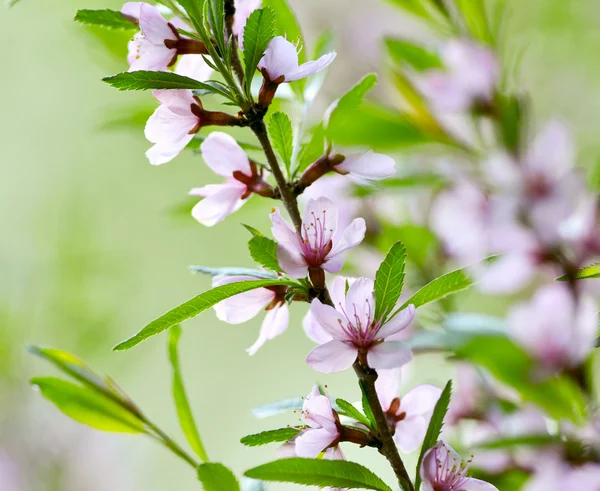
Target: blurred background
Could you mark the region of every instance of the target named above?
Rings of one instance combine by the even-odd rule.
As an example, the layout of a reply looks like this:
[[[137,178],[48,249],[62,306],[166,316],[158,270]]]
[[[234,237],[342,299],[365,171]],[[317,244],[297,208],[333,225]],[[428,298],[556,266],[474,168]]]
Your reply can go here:
[[[143,135],[143,124],[155,106],[150,93],[120,93],[101,82],[103,76],[126,70],[126,33],[95,30],[71,22],[77,8],[121,8],[114,0],[46,2],[23,0],[12,9],[0,9],[1,110],[0,135],[2,171],[0,281],[0,490],[5,491],[54,491],[191,490],[200,488],[188,466],[145,437],[100,434],[67,419],[28,387],[30,376],[51,373],[52,368],[27,354],[24,347],[31,343],[73,351],[100,371],[112,375],[153,420],[183,443],[170,395],[170,369],[166,355],[166,336],[157,336],[127,352],[113,353],[111,348],[172,307],[209,288],[210,279],[188,273],[187,265],[251,266],[246,244],[249,236],[239,223],[249,223],[266,232],[271,203],[252,200],[238,214],[209,230],[184,213],[187,191],[213,178],[199,157],[189,152],[163,167],[151,168],[143,154],[149,145]],[[291,329],[250,358],[244,350],[254,342],[262,317],[240,327],[220,323],[211,310],[184,324],[181,355],[188,392],[210,457],[239,471],[274,458],[275,446],[247,449],[238,442],[246,434],[295,423],[294,414],[257,421],[250,409],[267,402],[307,394],[315,382],[326,382],[334,395],[356,401],[358,392],[352,373],[321,377],[303,362],[312,345],[300,328],[302,309],[294,305]],[[600,153],[597,129],[600,123],[600,7],[596,0],[508,0],[507,53],[524,50],[517,81],[522,88],[532,93],[537,119],[558,115],[571,124],[578,137],[583,164],[592,164]],[[428,35],[417,22],[389,4],[354,0],[290,0],[303,26],[308,43],[327,28],[335,31],[337,55],[314,115],[367,72],[385,72],[380,40],[386,34],[421,37]],[[449,376],[441,371],[442,359],[421,359],[412,373],[416,380],[443,384]],[[362,451],[359,458],[391,481],[389,472],[373,452]],[[387,103],[386,83],[381,83],[375,95]]]

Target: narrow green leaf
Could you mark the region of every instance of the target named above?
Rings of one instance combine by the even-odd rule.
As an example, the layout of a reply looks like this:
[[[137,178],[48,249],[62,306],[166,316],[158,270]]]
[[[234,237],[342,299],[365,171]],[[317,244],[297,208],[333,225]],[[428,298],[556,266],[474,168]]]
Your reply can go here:
[[[275,442],[286,442],[290,440],[300,433],[300,430],[290,427],[266,431],[257,434],[247,435],[240,440],[243,445],[253,447]]]
[[[597,263],[584,267],[578,270],[575,276],[575,279],[589,279],[600,278],[600,263]],[[563,275],[555,279],[561,281],[568,281],[568,275]]]
[[[235,101],[234,100],[228,87],[222,83],[217,81],[210,80],[202,83],[206,87],[202,89],[194,89],[193,92],[195,96],[201,97],[210,94],[217,94],[223,96],[231,101]]]
[[[150,337],[158,334],[170,328],[207,310],[219,302],[234,295],[255,289],[263,287],[283,285],[292,286],[296,286],[295,282],[283,280],[257,280],[232,283],[220,286],[199,295],[171,310],[146,326],[134,336],[112,348],[117,351],[126,350],[130,349]]]
[[[428,3],[427,0],[387,0],[392,4],[401,8],[412,14],[422,18],[426,20],[430,20],[430,13],[425,6]]]
[[[523,146],[525,135],[524,127],[527,128],[527,105],[524,98],[514,95],[508,96],[498,96],[496,99],[500,114],[500,123],[499,127],[500,135],[505,147],[515,156],[519,157]]]
[[[249,470],[244,474],[248,477],[265,481],[285,482],[323,487],[327,486],[352,489],[364,489],[380,491],[392,491],[389,487],[378,477],[365,467],[356,463],[340,460],[328,460],[291,458],[279,460],[259,466]]]
[[[134,415],[115,402],[85,387],[54,377],[38,377],[31,380],[31,384],[38,388],[44,397],[52,402],[66,415],[79,422],[99,430],[110,432],[133,433],[141,433],[146,432],[143,423]]]
[[[366,390],[366,386],[362,380],[359,380],[359,385],[361,389],[362,399],[362,404],[363,412],[366,416],[370,423],[369,427],[377,428],[377,426],[373,412],[369,403]]]
[[[511,448],[517,446],[546,446],[556,444],[560,444],[562,440],[559,436],[544,434],[531,434],[527,435],[523,435],[515,437],[504,438],[475,444],[474,448],[491,450]]]
[[[265,236],[259,230],[251,226],[246,224],[242,224],[252,235],[254,237],[258,236],[260,237]]]
[[[199,466],[197,470],[199,479],[202,484],[205,491],[240,491],[239,483],[231,470],[219,463],[214,463],[204,463]]]
[[[418,72],[422,72],[432,69],[441,68],[443,65],[437,53],[430,51],[423,47],[407,40],[387,37],[384,41],[388,52],[392,61],[399,65],[407,65]]]
[[[181,327],[177,325],[170,330],[169,337],[168,350],[170,362],[173,370],[173,380],[172,391],[180,425],[184,434],[190,445],[190,446],[202,461],[206,462],[208,458],[206,451],[200,437],[187,397],[181,373],[178,351],[178,344],[181,334]]]
[[[450,295],[466,289],[474,283],[467,275],[464,269],[460,269],[446,274],[430,282],[419,290],[409,299],[405,302],[399,310],[403,309],[410,304],[414,304],[416,308],[438,300]]]
[[[450,380],[446,385],[436,404],[426,433],[421,449],[417,465],[415,481],[415,491],[419,491],[421,484],[420,469],[425,453],[437,443],[440,435],[445,417],[449,407],[452,389],[452,381]]]
[[[277,260],[277,243],[271,239],[263,236],[251,238],[248,245],[250,253],[253,260],[267,269],[278,272],[283,272]]]
[[[337,406],[342,410],[345,415],[368,427],[371,427],[371,421],[364,415],[352,404],[342,399],[338,398],[336,401]]]
[[[381,264],[375,276],[375,319],[381,319],[387,317],[388,313],[392,311],[399,299],[403,288],[405,273],[406,247],[400,242],[396,242],[389,251],[384,260]]]
[[[273,145],[279,154],[287,170],[288,176],[290,176],[291,165],[293,149],[293,134],[291,121],[286,113],[279,111],[272,115],[268,122],[268,131],[272,141]]]
[[[184,76],[171,72],[138,71],[126,72],[103,78],[104,82],[122,91],[131,90],[177,89],[193,89],[205,90],[222,95],[224,95],[221,91],[212,85]]]
[[[377,76],[374,74],[367,74],[356,84],[337,100],[333,105],[334,106],[330,114],[326,129],[326,134],[328,139],[332,140],[332,135],[340,131],[347,123],[355,117],[355,112],[361,105],[365,96],[374,87],[377,82]]]
[[[269,7],[261,9],[257,9],[249,16],[244,29],[244,47],[245,81],[247,94],[250,94],[250,87],[258,64],[269,42],[273,38],[275,31],[275,12]]]
[[[325,132],[323,123],[319,123],[312,131],[312,135],[309,141],[301,145],[301,148],[298,159],[296,172],[302,172],[311,164],[324,155],[325,141]]]
[[[224,0],[209,0],[207,3],[207,20],[221,53],[226,53],[225,36],[225,7]]]
[[[258,418],[265,418],[293,411],[302,410],[304,402],[303,398],[300,397],[294,398],[277,401],[260,406],[252,410],[253,415]]]
[[[492,44],[493,40],[490,31],[489,22],[487,16],[484,0],[456,0],[457,7],[468,29],[475,38],[482,42]]]
[[[264,279],[277,279],[277,275],[265,271],[247,268],[237,268],[233,267],[227,268],[215,268],[193,265],[188,268],[194,272],[197,272],[207,274],[211,276],[223,275],[228,276],[249,276]]]
[[[130,29],[134,30],[139,28],[135,19],[122,15],[120,12],[108,9],[94,10],[82,9],[77,11],[74,20],[83,24],[104,27],[112,29],[121,29],[123,30]]]

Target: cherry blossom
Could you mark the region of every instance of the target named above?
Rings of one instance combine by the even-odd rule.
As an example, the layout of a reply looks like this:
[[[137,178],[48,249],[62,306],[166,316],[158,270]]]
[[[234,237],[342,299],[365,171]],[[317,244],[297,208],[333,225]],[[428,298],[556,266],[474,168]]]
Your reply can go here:
[[[593,463],[588,463],[575,467],[563,461],[557,455],[553,458],[549,458],[541,459],[533,475],[523,487],[523,491],[595,491],[600,489],[600,465]]]
[[[292,43],[281,36],[276,36],[270,41],[264,54],[257,67],[269,81],[277,83],[290,82],[304,78],[314,74],[326,68],[336,58],[336,53],[332,52],[325,54],[315,61],[310,61],[299,65],[297,47]]]
[[[469,109],[476,105],[486,105],[490,103],[499,78],[499,68],[498,63],[493,53],[484,47],[465,40],[452,40],[444,46],[441,53],[446,70],[431,70],[423,76],[416,79],[417,86],[437,109],[452,111],[461,111]]]
[[[289,321],[289,309],[284,297],[287,289],[283,286],[275,286],[266,288],[259,288],[238,294],[221,301],[214,306],[217,317],[221,320],[230,324],[241,324],[253,318],[265,309],[267,312],[261,327],[258,339],[251,347],[246,350],[250,355],[254,355],[266,342],[281,334],[287,329]],[[242,281],[257,280],[253,277],[243,276],[232,276],[218,275],[213,278],[213,287]]]
[[[399,367],[409,362],[412,358],[412,352],[402,341],[385,340],[406,328],[413,320],[415,309],[411,304],[386,321],[374,317],[375,313],[374,282],[370,279],[360,278],[349,285],[348,293],[330,291],[334,307],[324,304],[318,299],[314,299],[311,304],[311,316],[333,338],[317,347],[308,355],[307,362],[317,371],[328,373],[345,370],[353,364],[360,352],[366,354],[369,366],[378,369],[389,369]]]
[[[200,196],[204,198],[192,209],[192,216],[199,222],[206,226],[212,226],[224,219],[228,215],[238,210],[254,192],[267,196],[271,195],[274,190],[263,180],[263,176],[254,162],[249,159],[244,151],[230,135],[220,132],[211,132],[201,146],[201,151],[205,162],[216,174],[225,177],[226,181],[221,184],[209,184],[202,187],[192,189],[189,194],[193,196]]]
[[[278,243],[277,258],[282,269],[291,276],[298,278],[306,277],[311,268],[321,268],[331,273],[337,273],[343,265],[342,253],[360,244],[366,234],[366,225],[364,219],[356,217],[340,236],[337,225],[338,219],[338,208],[332,201],[327,198],[322,197],[315,200],[308,200],[301,230],[297,231],[283,219],[278,209],[271,214],[272,232]]]
[[[441,394],[441,389],[432,385],[426,384],[418,385],[406,393],[403,397],[399,397],[400,369],[379,371],[376,387],[380,402],[385,413],[389,424],[393,431],[394,438],[399,448],[404,452],[411,452],[417,449],[422,443],[429,424],[435,405]]]
[[[576,299],[565,284],[556,283],[544,287],[538,291],[530,302],[518,305],[511,310],[508,319],[511,334],[535,359],[542,363],[545,368],[553,370],[577,366],[585,360],[595,345],[598,329],[597,305],[589,296],[583,295]]]
[[[496,487],[484,481],[467,476],[470,462],[464,462],[458,454],[451,447],[440,441],[432,448],[425,453],[421,467],[420,474],[423,481],[423,491],[499,491]]]

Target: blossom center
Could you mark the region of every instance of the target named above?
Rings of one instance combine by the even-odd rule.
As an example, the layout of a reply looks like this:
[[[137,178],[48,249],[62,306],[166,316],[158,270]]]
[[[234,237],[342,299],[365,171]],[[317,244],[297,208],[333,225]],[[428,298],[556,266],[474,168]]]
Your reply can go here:
[[[312,211],[309,225],[303,223],[300,232],[296,232],[296,236],[299,244],[300,249],[309,267],[320,267],[326,260],[327,256],[333,247],[332,238],[334,229],[327,226],[327,211],[323,209],[320,215]]]
[[[434,491],[464,491],[465,487],[470,479],[467,474],[471,461],[464,462],[451,455],[451,453],[447,448],[443,457],[439,448],[435,448],[434,453],[435,461],[437,462],[435,480],[433,486]]]
[[[366,299],[364,305],[352,304],[352,311],[348,312],[340,302],[338,309],[343,315],[344,319],[338,319],[341,328],[351,342],[359,349],[368,349],[378,341],[377,335],[382,325],[381,320],[374,319],[374,309],[369,299]]]

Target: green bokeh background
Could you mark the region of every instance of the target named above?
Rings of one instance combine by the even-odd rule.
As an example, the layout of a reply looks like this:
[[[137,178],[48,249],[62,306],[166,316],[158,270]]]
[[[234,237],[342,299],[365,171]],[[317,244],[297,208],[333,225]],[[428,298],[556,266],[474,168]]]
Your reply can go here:
[[[53,369],[25,353],[25,344],[34,343],[74,351],[99,370],[111,374],[154,420],[182,441],[170,395],[170,372],[166,357],[166,336],[159,336],[126,353],[112,353],[111,347],[171,307],[208,288],[210,279],[189,274],[187,264],[250,266],[242,222],[266,230],[271,203],[254,200],[234,216],[213,228],[205,228],[175,210],[191,187],[214,181],[214,175],[191,152],[164,166],[154,169],[144,157],[143,122],[154,106],[150,94],[120,93],[99,81],[103,76],[125,70],[126,35],[107,33],[76,25],[71,20],[76,8],[120,8],[120,2],[99,0],[55,2],[24,0],[11,10],[0,9],[1,110],[0,133],[2,173],[0,283],[0,457],[8,455],[37,484],[24,486],[22,491],[191,490],[200,488],[189,468],[145,437],[101,435],[67,420],[28,387],[29,376],[51,373]],[[190,399],[211,458],[228,464],[238,472],[274,457],[274,448],[247,449],[238,443],[242,435],[295,422],[295,416],[256,421],[249,409],[265,402],[307,394],[314,382],[325,382],[336,396],[357,400],[357,389],[351,373],[320,377],[303,362],[312,345],[300,330],[301,309],[294,305],[291,329],[251,358],[243,351],[255,341],[261,318],[239,327],[222,324],[210,311],[185,324],[181,352]],[[532,93],[538,120],[557,115],[571,123],[579,141],[583,164],[590,165],[599,154],[600,92],[600,7],[595,0],[510,0],[507,22],[508,55],[525,48],[517,84]],[[384,69],[378,43],[384,34],[425,36],[419,25],[388,5],[362,1],[291,0],[310,40],[327,27],[337,32],[339,57],[333,66],[317,112],[366,72]],[[440,359],[421,359],[413,373],[418,380],[442,383],[449,377]],[[390,473],[373,452],[351,450],[348,455],[370,465],[391,482]],[[70,484],[73,471],[71,461],[82,464],[83,479]],[[383,83],[377,95],[385,101],[387,92]]]

